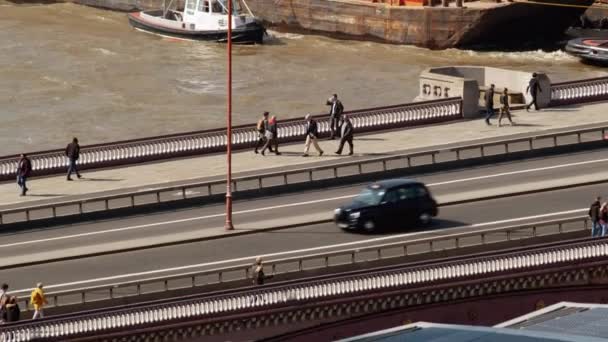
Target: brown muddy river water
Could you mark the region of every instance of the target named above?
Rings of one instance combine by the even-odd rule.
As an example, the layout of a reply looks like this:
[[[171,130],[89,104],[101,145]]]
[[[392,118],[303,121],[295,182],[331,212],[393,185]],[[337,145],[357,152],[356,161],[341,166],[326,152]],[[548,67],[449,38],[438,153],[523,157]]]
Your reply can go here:
[[[35,5],[18,5],[0,0],[0,155],[62,147],[75,135],[85,144],[225,126],[226,72],[225,46],[212,43],[174,41],[135,31],[128,25],[126,14],[70,4]],[[601,68],[584,65],[562,52],[478,52],[457,50],[433,51],[418,48],[272,32],[264,46],[236,46],[234,50],[233,109],[235,124],[252,123],[262,111],[267,110],[281,118],[301,116],[308,112],[325,112],[324,100],[336,91],[345,103],[345,110],[409,102],[418,94],[418,74],[426,67],[461,64],[482,65],[548,72],[553,81],[594,77],[604,74]]]

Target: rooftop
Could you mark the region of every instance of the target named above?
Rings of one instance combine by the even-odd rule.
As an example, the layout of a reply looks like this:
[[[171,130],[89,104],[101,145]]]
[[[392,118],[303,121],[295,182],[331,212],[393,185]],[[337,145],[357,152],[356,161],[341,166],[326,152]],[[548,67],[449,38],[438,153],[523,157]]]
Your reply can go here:
[[[418,342],[504,342],[510,341],[531,342],[569,341],[576,342],[608,342],[608,305],[602,304],[585,304],[565,302],[561,302],[545,308],[500,324],[493,327],[488,327],[442,324],[420,322],[341,340],[341,342],[395,342],[399,341]]]

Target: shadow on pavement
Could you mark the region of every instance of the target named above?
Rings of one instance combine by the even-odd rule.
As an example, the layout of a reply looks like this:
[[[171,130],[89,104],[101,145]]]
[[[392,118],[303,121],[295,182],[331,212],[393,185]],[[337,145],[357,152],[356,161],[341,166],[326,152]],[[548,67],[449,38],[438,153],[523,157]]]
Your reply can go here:
[[[470,225],[470,223],[460,221],[445,219],[434,219],[429,226],[421,226],[420,224],[412,223],[406,223],[407,227],[401,226],[396,226],[379,229],[371,233],[367,233],[362,231],[358,231],[344,230],[344,232],[349,233],[372,235],[378,235],[401,234],[408,233],[431,232],[449,228],[462,227]]]

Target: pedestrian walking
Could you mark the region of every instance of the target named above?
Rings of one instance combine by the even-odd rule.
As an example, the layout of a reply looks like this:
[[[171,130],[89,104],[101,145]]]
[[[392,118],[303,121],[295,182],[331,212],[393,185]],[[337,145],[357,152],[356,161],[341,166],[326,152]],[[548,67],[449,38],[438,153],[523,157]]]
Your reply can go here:
[[[72,173],[76,173],[78,179],[82,177],[79,172],[76,165],[79,158],[80,147],[78,143],[78,138],[74,137],[71,143],[66,146],[65,154],[69,161],[69,165],[67,173],[67,181],[72,181],[71,176]]]
[[[494,93],[495,85],[491,84],[490,88],[486,91],[485,96],[486,112],[485,121],[487,125],[491,125],[490,120],[490,119],[494,114]]]
[[[528,86],[526,90],[526,93],[530,93],[532,97],[532,101],[526,107],[526,111],[530,111],[529,110],[533,104],[535,109],[537,112],[539,108],[539,107],[537,103],[537,97],[538,93],[542,92],[538,78],[538,77],[537,73],[533,73]]]
[[[498,126],[501,127],[501,122],[502,119],[505,114],[512,127],[515,124],[512,120],[510,110],[509,98],[508,94],[508,90],[509,89],[505,88],[502,95],[500,97],[500,102],[501,106],[500,111],[498,122]]]
[[[8,293],[8,288],[9,288],[8,284],[4,283],[3,283],[0,290],[0,322],[5,322],[6,320],[7,309],[6,304],[7,304],[10,297]]]
[[[599,231],[599,236],[605,236],[608,231],[608,202],[604,202],[600,208],[599,211],[599,222],[601,229],[600,233]]]
[[[6,304],[6,313],[4,317],[5,322],[16,322],[20,320],[20,308],[17,302],[17,298],[14,296],[10,296]]]
[[[266,131],[268,130],[269,112],[265,111],[262,118],[259,121],[258,119],[257,128],[259,138],[256,144],[254,151],[257,155],[259,149],[264,146],[267,140],[266,135]],[[273,147],[269,147],[269,152],[274,152],[272,148]]]
[[[339,130],[339,121],[344,109],[343,105],[339,99],[337,94],[333,94],[333,96],[326,101],[326,105],[330,106],[330,131],[331,131],[330,135],[330,139],[334,139],[337,131]]]
[[[253,284],[256,285],[262,285],[264,284],[266,279],[269,279],[273,277],[271,276],[266,276],[263,269],[263,260],[261,257],[257,257],[254,265],[253,274]]]
[[[593,237],[600,236],[600,230],[602,229],[599,221],[600,219],[600,211],[601,205],[600,203],[601,197],[598,196],[594,202],[591,205],[588,212],[588,216],[589,216],[591,220],[592,226],[591,236]]]
[[[353,141],[354,129],[352,123],[347,115],[343,115],[342,119],[342,123],[340,127],[340,141],[338,150],[335,153],[339,155],[341,154],[345,143],[348,143],[350,152],[349,151],[349,155],[353,155]]]
[[[21,192],[20,196],[25,196],[29,189],[26,185],[27,179],[30,175],[32,171],[32,164],[30,160],[26,154],[21,154],[17,166],[17,185],[21,188]]]
[[[324,152],[319,146],[317,141],[318,139],[318,126],[316,121],[312,118],[310,114],[305,115],[306,125],[306,139],[304,152],[303,157],[309,157],[308,153],[310,148],[310,145],[313,144],[315,148],[318,152],[321,157]]]
[[[278,135],[277,120],[275,116],[272,116],[268,122],[268,127],[266,131],[265,130],[265,135],[266,141],[261,151],[261,154],[264,155],[267,148],[270,152],[274,152],[277,156],[282,154],[278,151]],[[271,148],[274,147],[274,150]]]
[[[30,298],[30,302],[34,307],[35,312],[32,319],[44,318],[43,308],[47,303],[43,288],[43,283],[38,283],[36,287],[32,290]]]

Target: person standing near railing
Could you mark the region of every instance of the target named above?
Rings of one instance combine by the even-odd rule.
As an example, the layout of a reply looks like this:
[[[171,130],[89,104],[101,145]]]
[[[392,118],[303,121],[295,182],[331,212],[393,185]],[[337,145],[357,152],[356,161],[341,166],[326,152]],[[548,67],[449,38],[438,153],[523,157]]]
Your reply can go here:
[[[333,96],[326,101],[326,105],[331,106],[329,114],[330,114],[330,129],[331,133],[330,135],[330,139],[334,139],[337,131],[339,130],[339,125],[340,117],[344,110],[343,105],[339,99],[337,94],[333,94]]]
[[[43,308],[47,303],[43,288],[43,283],[38,283],[35,289],[32,290],[30,298],[30,302],[34,307],[35,312],[32,319],[44,318]]]
[[[593,203],[592,203],[588,212],[588,216],[590,217],[592,225],[591,230],[591,236],[593,237],[600,236],[601,234],[600,229],[601,231],[601,227],[599,222],[600,218],[600,209],[601,205],[600,202],[601,198],[599,195]]]
[[[29,190],[26,185],[27,178],[28,178],[32,171],[32,164],[30,160],[26,154],[21,154],[17,166],[17,185],[21,188],[21,192],[20,196],[25,196],[28,190]]]
[[[65,153],[69,160],[69,165],[67,173],[67,181],[72,181],[71,176],[72,173],[75,172],[78,178],[82,178],[78,171],[76,164],[78,159],[79,159],[80,147],[78,143],[78,138],[74,137],[71,143],[67,145]]]
[[[608,202],[604,202],[600,208],[599,211],[599,221],[601,228],[601,230],[599,234],[600,237],[606,236],[607,231],[608,227]]]

